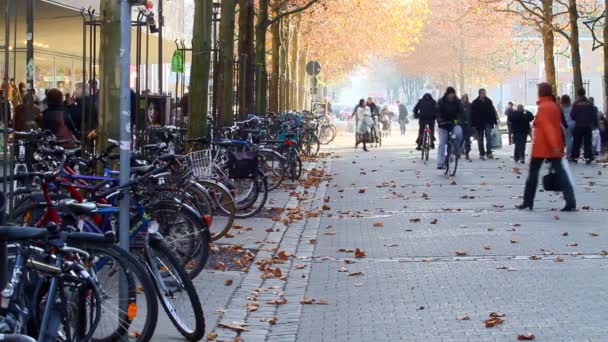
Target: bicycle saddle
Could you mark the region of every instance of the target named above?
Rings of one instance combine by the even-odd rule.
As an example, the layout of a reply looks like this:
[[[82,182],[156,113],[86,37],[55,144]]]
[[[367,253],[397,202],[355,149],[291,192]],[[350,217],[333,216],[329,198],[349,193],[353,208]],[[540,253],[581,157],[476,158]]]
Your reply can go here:
[[[47,236],[47,230],[38,228],[14,227],[0,227],[0,241],[17,241],[34,240],[45,239]]]

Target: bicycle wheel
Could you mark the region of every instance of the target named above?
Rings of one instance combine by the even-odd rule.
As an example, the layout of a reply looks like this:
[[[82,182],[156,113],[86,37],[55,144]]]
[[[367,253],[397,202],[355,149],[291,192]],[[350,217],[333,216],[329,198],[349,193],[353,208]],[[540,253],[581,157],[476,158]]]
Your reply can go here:
[[[248,218],[254,216],[260,212],[263,208],[267,200],[268,196],[268,184],[265,175],[260,175],[253,179],[253,186],[255,187],[255,191],[252,191],[251,198],[247,200],[247,205],[242,207],[237,206],[236,218]]]
[[[457,170],[459,157],[458,153],[454,151],[452,142],[449,142],[447,148],[448,153],[446,156],[446,167],[445,174],[451,177],[455,176]]]
[[[209,254],[209,245],[211,241],[210,234],[203,219],[192,209],[171,201],[162,201],[150,207],[149,212],[159,225],[159,230],[166,240],[166,242],[176,254],[181,264],[186,270],[191,279],[197,277],[203,269],[207,261]]]
[[[428,161],[429,159],[431,147],[431,138],[430,134],[425,132],[425,137],[423,149],[423,157],[425,161]]]
[[[322,145],[326,145],[332,142],[335,138],[336,132],[335,133],[335,128],[330,125],[324,125],[320,127],[319,132],[319,140]]]
[[[286,170],[285,159],[278,152],[265,150],[258,151],[260,157],[260,161],[261,167],[264,172],[268,177],[268,186],[270,192],[276,188],[281,185],[286,175]]]
[[[160,235],[154,236],[149,235],[146,250],[146,259],[149,270],[152,276],[159,299],[166,313],[171,321],[181,334],[187,339],[191,341],[197,341],[203,338],[205,331],[205,324],[203,311],[201,303],[191,279],[173,251]]]
[[[100,321],[91,340],[101,342],[134,341],[149,341],[152,337],[157,324],[158,314],[158,303],[154,290],[154,286],[144,266],[132,255],[117,246],[87,244],[81,246],[75,245],[89,253],[89,258],[85,264],[96,278],[103,293],[101,315]],[[119,288],[121,278],[125,279],[128,298],[121,300]]]
[[[237,209],[236,208],[236,204],[233,196],[226,186],[211,180],[198,180],[197,184],[206,189],[211,197],[213,210],[213,219],[210,228],[211,240],[215,241],[226,235],[232,227],[234,222]]]
[[[316,157],[319,151],[320,147],[320,143],[318,138],[312,131],[308,131],[303,133],[301,137],[301,150],[303,154],[307,157]]]

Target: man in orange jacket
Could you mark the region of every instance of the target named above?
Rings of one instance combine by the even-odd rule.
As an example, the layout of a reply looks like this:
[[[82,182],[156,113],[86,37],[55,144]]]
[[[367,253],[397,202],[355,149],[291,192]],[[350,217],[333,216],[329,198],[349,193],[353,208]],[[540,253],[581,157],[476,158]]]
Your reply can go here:
[[[553,97],[551,84],[541,82],[538,86],[538,93],[539,97],[538,108],[534,125],[534,139],[532,149],[532,155],[529,174],[526,183],[523,203],[515,207],[521,210],[526,209],[533,209],[534,199],[538,184],[538,178],[540,169],[544,161],[550,162],[552,168],[556,173],[560,179],[566,204],[562,211],[576,211],[576,203],[573,186],[568,175],[564,169],[562,163],[562,159],[564,155],[565,144],[562,132],[561,121],[561,112],[560,108]]]

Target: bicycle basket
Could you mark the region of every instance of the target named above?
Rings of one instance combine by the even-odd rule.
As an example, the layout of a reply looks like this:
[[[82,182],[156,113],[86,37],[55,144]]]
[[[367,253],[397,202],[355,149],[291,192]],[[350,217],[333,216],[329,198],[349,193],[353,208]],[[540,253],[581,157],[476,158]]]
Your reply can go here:
[[[192,152],[188,154],[190,162],[190,167],[193,174],[195,178],[199,179],[204,178],[211,178],[213,175],[213,167],[211,151],[210,149],[206,149]]]

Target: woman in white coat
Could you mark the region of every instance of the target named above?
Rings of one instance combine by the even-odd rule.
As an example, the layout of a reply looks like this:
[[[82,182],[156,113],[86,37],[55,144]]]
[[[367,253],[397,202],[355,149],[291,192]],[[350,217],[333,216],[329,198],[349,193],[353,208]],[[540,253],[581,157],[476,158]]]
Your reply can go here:
[[[355,118],[356,126],[356,143],[355,147],[356,149],[361,142],[363,145],[363,150],[367,152],[366,142],[369,140],[370,130],[374,122],[373,121],[369,107],[367,107],[364,99],[361,99],[358,104],[355,108],[353,115]]]

